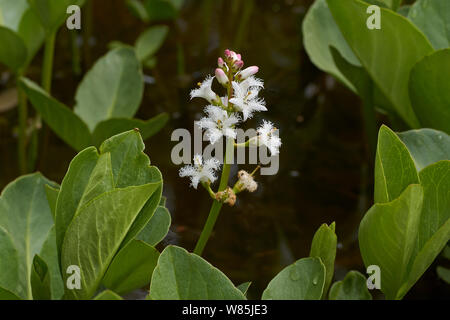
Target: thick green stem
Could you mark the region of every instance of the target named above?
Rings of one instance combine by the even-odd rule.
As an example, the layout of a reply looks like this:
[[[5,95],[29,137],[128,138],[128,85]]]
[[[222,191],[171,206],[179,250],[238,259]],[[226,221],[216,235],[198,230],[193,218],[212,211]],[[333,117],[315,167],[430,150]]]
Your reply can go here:
[[[55,44],[56,32],[47,35],[45,43],[44,61],[43,64],[42,80],[41,81],[42,87],[46,92],[50,94],[51,92],[53,65],[54,54]]]
[[[208,241],[218,217],[223,204],[215,199],[212,205],[206,222],[199,239],[194,250],[194,253],[201,256],[205,246]],[[218,191],[222,191],[227,188],[230,171],[231,167],[231,163],[227,159],[227,155],[233,155],[234,147],[234,142],[231,138],[227,140],[227,145],[224,159],[224,163]]]
[[[24,175],[27,171],[26,158],[27,133],[26,132],[27,112],[28,114],[27,107],[27,99],[23,89],[18,86],[18,103],[19,125],[19,138],[18,151],[19,165],[20,173]]]

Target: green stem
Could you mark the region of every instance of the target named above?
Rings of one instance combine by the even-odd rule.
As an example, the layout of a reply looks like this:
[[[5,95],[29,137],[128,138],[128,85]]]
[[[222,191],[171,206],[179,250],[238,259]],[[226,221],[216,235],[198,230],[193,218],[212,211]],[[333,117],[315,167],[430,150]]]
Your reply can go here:
[[[209,213],[208,217],[201,234],[199,239],[194,250],[194,253],[201,256],[205,246],[208,241],[218,217],[223,204],[216,200],[214,200]],[[223,169],[222,172],[218,192],[225,190],[227,188],[231,165],[230,163],[227,163],[227,154],[230,150],[233,151],[234,143],[233,139],[227,139],[227,148],[225,153]]]
[[[45,42],[45,47],[43,67],[42,78],[41,83],[43,88],[46,92],[50,94],[51,92],[53,65],[54,54],[55,44],[56,32],[47,35]]]
[[[27,99],[25,93],[22,88],[18,85],[18,102],[19,124],[19,140],[18,149],[19,165],[20,173],[24,175],[27,171],[26,158],[26,144],[27,136],[26,132],[27,112],[28,114],[27,107]]]

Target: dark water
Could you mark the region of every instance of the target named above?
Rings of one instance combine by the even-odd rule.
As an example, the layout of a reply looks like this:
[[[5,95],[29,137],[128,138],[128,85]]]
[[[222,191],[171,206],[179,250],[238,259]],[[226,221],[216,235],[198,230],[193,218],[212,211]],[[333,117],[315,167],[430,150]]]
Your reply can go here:
[[[192,250],[204,224],[211,204],[206,192],[189,188],[188,180],[178,177],[179,166],[172,165],[169,154],[175,143],[170,141],[171,132],[177,128],[193,129],[193,121],[200,117],[204,104],[200,101],[189,101],[188,92],[208,74],[213,72],[218,57],[226,47],[240,51],[247,65],[258,65],[266,88],[262,93],[267,102],[269,111],[246,123],[246,127],[255,127],[263,117],[274,122],[279,128],[283,143],[280,158],[280,169],[278,175],[258,177],[259,189],[253,194],[242,193],[234,207],[224,207],[203,256],[230,277],[235,284],[252,281],[249,298],[259,298],[267,283],[285,266],[308,255],[312,236],[321,224],[335,221],[339,244],[336,261],[336,280],[342,279],[349,270],[364,271],[357,240],[357,231],[360,220],[372,202],[373,169],[367,151],[361,115],[361,104],[358,98],[330,77],[316,69],[311,63],[302,46],[301,22],[311,1],[294,0],[254,1],[191,0],[186,2],[179,18],[174,22],[169,22],[170,32],[167,40],[158,54],[158,63],[155,69],[144,71],[150,81],[145,88],[145,96],[137,117],[145,119],[164,111],[171,113],[171,120],[164,130],[146,141],[146,150],[153,164],[159,167],[164,176],[164,194],[168,199],[167,205],[172,214],[173,224],[165,244],[172,243]],[[94,5],[92,37],[87,51],[82,52],[84,73],[100,56],[106,53],[109,42],[115,39],[132,44],[146,26],[130,14],[121,0],[95,0]],[[75,90],[81,78],[73,74],[69,34],[65,29],[58,34],[52,95],[72,107]],[[17,121],[16,109],[0,115],[0,187],[4,186],[18,176],[16,153],[16,136],[12,133]],[[60,183],[75,152],[49,131],[47,142],[40,149],[38,169],[49,178]],[[410,299],[450,297],[449,287],[436,277],[436,262],[406,297]],[[42,56],[38,55],[30,68],[28,76],[39,82]],[[14,81],[3,71],[1,88],[14,86]],[[238,168],[233,168],[233,179]]]

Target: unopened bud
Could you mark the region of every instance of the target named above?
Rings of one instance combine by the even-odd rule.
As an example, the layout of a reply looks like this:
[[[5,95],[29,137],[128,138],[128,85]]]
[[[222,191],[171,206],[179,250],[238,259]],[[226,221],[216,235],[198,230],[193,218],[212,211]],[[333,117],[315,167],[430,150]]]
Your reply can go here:
[[[221,68],[217,68],[215,71],[215,74],[216,78],[220,84],[225,85],[229,82],[227,75],[225,73]]]
[[[259,70],[259,67],[257,66],[250,66],[240,72],[240,76],[242,80],[244,80],[251,76],[255,75]]]
[[[224,60],[220,57],[218,59],[218,66],[219,68],[223,68],[225,64]]]
[[[234,65],[236,69],[241,69],[244,65],[244,64],[243,60],[239,60],[235,62]]]

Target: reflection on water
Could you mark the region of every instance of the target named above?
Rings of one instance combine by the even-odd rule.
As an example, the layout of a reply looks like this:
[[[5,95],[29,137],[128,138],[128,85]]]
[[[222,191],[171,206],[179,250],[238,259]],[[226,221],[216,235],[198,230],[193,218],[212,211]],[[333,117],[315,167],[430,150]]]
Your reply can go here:
[[[311,1],[293,0],[248,0],[244,1],[188,0],[178,20],[171,24],[169,37],[158,55],[158,62],[155,70],[146,70],[146,88],[144,100],[137,117],[146,119],[160,112],[167,111],[171,113],[171,121],[163,131],[145,143],[153,164],[159,167],[164,177],[164,195],[168,198],[167,205],[173,216],[173,225],[165,243],[174,243],[192,250],[203,226],[210,206],[210,199],[206,193],[189,188],[187,181],[178,177],[179,168],[170,162],[170,150],[176,143],[170,141],[171,132],[177,128],[193,129],[193,121],[200,118],[204,103],[196,100],[189,102],[189,91],[209,73],[213,72],[217,57],[228,47],[241,52],[247,63],[260,66],[259,76],[265,80],[266,88],[262,93],[270,111],[263,116],[277,124],[283,142],[280,158],[280,169],[278,175],[258,177],[259,189],[253,194],[242,193],[234,208],[224,207],[212,236],[204,252],[205,258],[226,273],[237,284],[252,280],[249,298],[259,298],[266,285],[283,267],[308,254],[312,236],[321,223],[335,222],[339,242],[336,263],[336,278],[342,279],[348,270],[355,269],[364,272],[357,242],[357,229],[361,218],[372,202],[373,173],[368,161],[360,111],[360,100],[332,78],[322,73],[312,65],[302,47],[301,22]],[[89,55],[95,60],[106,52],[109,42],[115,40],[132,43],[146,27],[128,12],[122,0],[96,0],[94,8],[94,26]],[[55,97],[72,107],[75,90],[80,79],[72,73],[68,31],[62,30],[58,36],[53,91]],[[0,115],[0,184],[2,188],[17,176],[15,138],[10,134],[16,122],[16,111],[12,110]],[[49,133],[48,146],[40,153],[39,170],[49,178],[60,182],[74,153],[53,134]],[[436,278],[433,265],[407,298],[448,296],[448,288]],[[42,56],[37,56],[28,75],[38,81]],[[254,127],[261,122],[261,117],[257,116],[245,125]],[[13,83],[4,72],[0,86]],[[234,180],[238,171],[235,166],[232,171]]]

